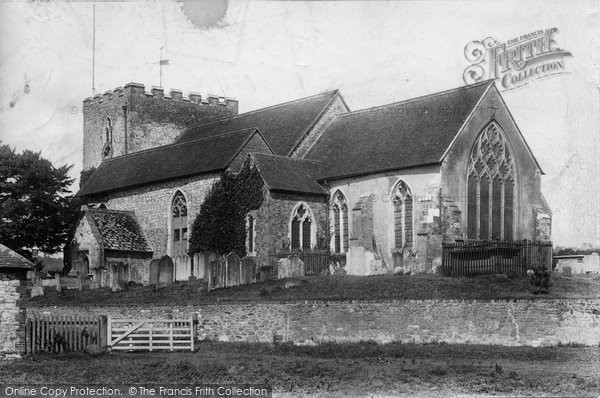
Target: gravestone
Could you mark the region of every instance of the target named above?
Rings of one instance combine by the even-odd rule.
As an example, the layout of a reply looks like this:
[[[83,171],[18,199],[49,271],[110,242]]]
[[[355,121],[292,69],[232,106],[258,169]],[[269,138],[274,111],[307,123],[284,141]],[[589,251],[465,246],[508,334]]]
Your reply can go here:
[[[231,252],[226,258],[227,264],[227,271],[228,275],[227,286],[236,286],[240,284],[240,258],[235,252]]]
[[[567,276],[571,276],[571,267],[569,266],[565,266],[561,269],[563,270],[563,275]]]
[[[305,265],[304,263],[299,257],[294,255],[294,256],[289,257],[290,263],[290,277],[296,277],[305,276]]]
[[[290,277],[290,275],[291,261],[287,258],[282,258],[278,261],[277,268],[277,277],[278,279],[282,279]]]
[[[174,266],[173,262],[169,256],[165,255],[159,259],[155,259],[151,261],[150,266],[150,284],[155,286],[156,290],[173,284],[173,272]]]

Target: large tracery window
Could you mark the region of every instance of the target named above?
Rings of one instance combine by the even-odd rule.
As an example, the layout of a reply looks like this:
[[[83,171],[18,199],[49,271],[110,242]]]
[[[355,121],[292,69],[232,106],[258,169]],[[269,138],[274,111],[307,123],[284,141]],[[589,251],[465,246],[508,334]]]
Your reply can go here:
[[[514,228],[514,203],[515,167],[508,143],[498,125],[492,121],[479,136],[473,148],[468,162],[467,175],[467,237],[471,239],[494,240],[512,240]]]
[[[348,222],[348,209],[345,197],[344,196],[341,191],[337,191],[333,198],[333,224],[334,228],[333,241],[333,248],[335,253],[347,252],[349,245]]]
[[[413,243],[413,199],[408,185],[403,181],[399,181],[392,193],[392,199],[394,207],[394,246],[399,249],[404,248],[412,249]]]
[[[172,210],[172,257],[186,255],[187,253],[188,234],[187,205],[185,197],[181,191],[177,191],[173,199],[171,208]]]
[[[293,250],[300,249],[311,249],[312,243],[313,227],[314,221],[308,207],[304,204],[299,204],[292,213],[291,228],[291,247]]]

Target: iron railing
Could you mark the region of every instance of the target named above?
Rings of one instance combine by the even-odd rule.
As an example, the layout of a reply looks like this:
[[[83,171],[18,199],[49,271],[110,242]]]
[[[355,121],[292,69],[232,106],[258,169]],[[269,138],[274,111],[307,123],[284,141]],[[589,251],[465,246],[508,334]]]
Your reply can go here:
[[[536,268],[545,269],[552,269],[552,242],[530,241],[524,241],[466,241],[442,244],[442,273],[447,276],[468,276],[492,274],[526,275],[528,269]]]

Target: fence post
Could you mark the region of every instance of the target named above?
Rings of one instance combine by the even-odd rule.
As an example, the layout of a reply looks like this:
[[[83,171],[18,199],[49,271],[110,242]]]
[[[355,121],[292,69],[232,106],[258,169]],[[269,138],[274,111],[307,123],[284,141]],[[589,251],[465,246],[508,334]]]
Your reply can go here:
[[[56,288],[57,292],[61,292],[60,277],[58,273],[55,273]]]
[[[107,340],[107,348],[110,349],[112,344],[112,322],[111,315],[108,315],[106,318],[106,322],[107,328],[106,326]]]
[[[191,351],[194,352],[195,350],[195,345],[197,337],[198,313],[193,313],[191,317]]]
[[[106,349],[107,345],[107,316],[102,314],[99,318],[98,323],[99,327],[98,328],[98,342],[99,346],[103,349]]]

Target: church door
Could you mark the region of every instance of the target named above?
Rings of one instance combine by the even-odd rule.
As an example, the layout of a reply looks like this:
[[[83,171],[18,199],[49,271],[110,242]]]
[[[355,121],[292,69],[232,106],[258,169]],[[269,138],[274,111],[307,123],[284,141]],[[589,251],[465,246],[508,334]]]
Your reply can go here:
[[[173,199],[172,206],[172,253],[172,257],[183,256],[187,255],[188,228],[187,215],[187,206],[185,198],[179,190]]]

